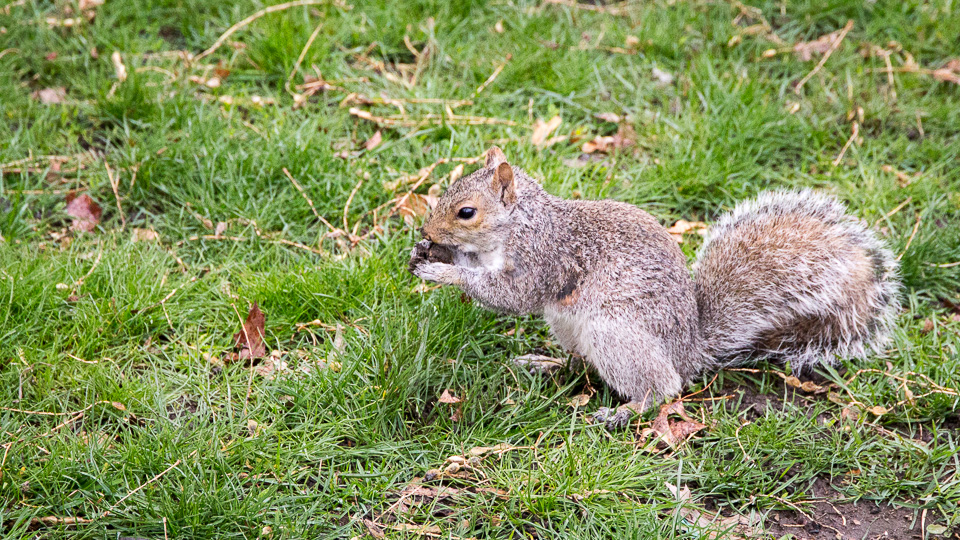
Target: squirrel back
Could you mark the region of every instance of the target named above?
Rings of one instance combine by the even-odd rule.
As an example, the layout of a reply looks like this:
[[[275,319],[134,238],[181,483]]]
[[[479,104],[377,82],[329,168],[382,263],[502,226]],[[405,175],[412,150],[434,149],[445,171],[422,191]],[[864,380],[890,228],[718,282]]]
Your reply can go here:
[[[799,369],[821,362],[832,363],[839,357],[863,357],[871,350],[878,352],[889,339],[890,330],[899,307],[897,263],[891,253],[863,222],[848,214],[844,205],[831,197],[805,190],[768,192],[751,201],[741,203],[712,227],[695,263],[695,293],[698,303],[702,344],[707,357],[717,363],[716,367],[736,363],[746,358],[769,357],[784,361]]]

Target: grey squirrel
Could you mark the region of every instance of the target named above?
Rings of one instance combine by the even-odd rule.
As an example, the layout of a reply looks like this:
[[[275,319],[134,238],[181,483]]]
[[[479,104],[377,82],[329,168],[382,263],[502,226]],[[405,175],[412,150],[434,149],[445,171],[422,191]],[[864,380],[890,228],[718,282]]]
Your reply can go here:
[[[847,214],[844,206],[833,198],[810,191],[768,192],[738,206],[714,224],[696,258],[693,280],[677,243],[654,217],[633,205],[612,201],[565,200],[548,193],[522,170],[508,164],[502,151],[495,147],[486,152],[485,167],[454,182],[439,199],[421,231],[424,238],[411,252],[410,271],[424,280],[457,287],[488,308],[507,313],[543,315],[559,345],[585,358],[616,393],[631,402],[629,408],[636,411],[675,395],[702,374],[751,359],[768,357],[788,362],[795,369],[878,351],[887,342],[899,305],[897,263],[889,250],[861,221]],[[621,422],[631,414],[622,407],[613,422]]]

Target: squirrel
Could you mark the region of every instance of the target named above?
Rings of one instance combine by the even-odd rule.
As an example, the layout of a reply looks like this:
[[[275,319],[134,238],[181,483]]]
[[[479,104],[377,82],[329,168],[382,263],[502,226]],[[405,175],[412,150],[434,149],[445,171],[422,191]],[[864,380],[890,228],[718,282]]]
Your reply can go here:
[[[486,151],[484,167],[455,181],[440,197],[420,231],[424,239],[412,250],[409,268],[414,275],[431,282],[455,286],[487,308],[506,313],[542,315],[559,345],[585,359],[608,386],[629,403],[612,416],[608,408],[600,412],[608,427],[625,424],[632,414],[673,396],[707,372],[763,358],[786,362],[796,371],[820,363],[833,364],[841,357],[863,357],[887,344],[899,305],[898,263],[889,250],[863,222],[848,214],[844,205],[833,198],[813,191],[771,191],[736,206],[710,229],[694,263],[692,279],[679,244],[653,216],[631,204],[609,200],[567,200],[551,195],[521,169],[510,165],[499,147]]]

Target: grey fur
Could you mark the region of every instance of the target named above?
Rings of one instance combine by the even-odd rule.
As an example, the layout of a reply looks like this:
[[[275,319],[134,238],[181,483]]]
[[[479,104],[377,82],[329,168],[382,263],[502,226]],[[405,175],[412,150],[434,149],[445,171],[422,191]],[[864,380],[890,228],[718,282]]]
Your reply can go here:
[[[612,201],[569,201],[551,195],[519,168],[496,169],[504,159],[499,151],[490,150],[486,167],[455,182],[440,199],[423,229],[426,239],[455,249],[454,264],[430,262],[414,254],[410,270],[423,279],[456,286],[489,308],[507,313],[543,315],[560,345],[584,357],[617,393],[643,406],[677,395],[685,385],[705,371],[755,355],[778,356],[801,367],[842,355],[860,355],[884,342],[897,309],[896,263],[875,236],[833,199],[809,192],[768,194],[740,206],[717,223],[698,257],[696,278],[692,281],[677,243],[653,217],[633,205]],[[464,205],[477,209],[475,218],[465,221],[456,215]],[[798,320],[804,322],[802,336],[789,331]],[[799,223],[808,229],[792,230]]]

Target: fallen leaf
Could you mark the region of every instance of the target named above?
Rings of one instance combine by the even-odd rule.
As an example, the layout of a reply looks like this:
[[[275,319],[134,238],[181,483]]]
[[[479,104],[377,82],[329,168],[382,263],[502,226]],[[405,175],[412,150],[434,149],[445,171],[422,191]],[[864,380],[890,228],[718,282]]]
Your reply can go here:
[[[217,222],[217,223],[214,229],[215,235],[219,237],[223,235],[226,231],[228,227],[228,222]]]
[[[889,410],[882,406],[875,406],[866,409],[867,411],[876,416],[880,416],[889,412]]]
[[[684,528],[690,531],[690,525],[696,528],[697,537],[710,539],[725,538],[733,540],[743,540],[756,537],[754,526],[759,523],[759,519],[753,511],[749,517],[737,515],[726,517],[703,510],[695,509],[691,503],[691,492],[687,486],[678,487],[666,482],[666,486],[677,500],[678,504],[671,512],[681,518]]]
[[[656,67],[653,67],[651,73],[653,77],[657,82],[658,86],[668,86],[673,84],[675,78],[671,73],[667,72]]]
[[[441,403],[451,404],[460,403],[462,400],[454,395],[448,390],[445,389],[442,393],[438,401]]]
[[[119,52],[114,51],[111,56],[111,60],[113,64],[116,76],[119,82],[124,82],[127,78],[127,70],[124,64],[121,56]]]
[[[364,148],[369,151],[379,146],[382,140],[382,134],[380,130],[377,130],[364,144]]]
[[[146,228],[134,228],[132,234],[131,242],[155,242],[159,240],[159,234],[154,230]]]
[[[115,408],[121,411],[126,411],[126,407],[123,403],[119,402],[111,402],[111,405]]]
[[[255,301],[250,308],[246,319],[241,330],[233,336],[234,346],[240,348],[238,359],[249,359],[262,358],[266,353],[266,349],[263,341],[265,334],[265,316]]]
[[[287,362],[282,360],[279,356],[272,355],[252,368],[255,373],[268,380],[273,380],[281,375],[289,372],[289,367]],[[279,351],[272,351],[275,353],[279,353]]]
[[[411,192],[397,199],[397,211],[409,226],[413,226],[416,219],[425,216],[436,204],[438,200],[436,196],[418,194]]]
[[[578,408],[586,406],[590,402],[591,396],[587,394],[580,394],[575,396],[568,401],[568,405],[574,408]]]
[[[65,87],[55,87],[51,88],[46,88],[35,91],[30,94],[32,98],[39,101],[44,104],[60,104],[65,102],[66,98],[66,91]]]
[[[531,137],[531,143],[538,147],[547,145],[547,137],[561,125],[562,121],[561,116],[557,115],[548,121],[544,121],[538,118],[534,125]]]
[[[45,60],[49,61],[53,61],[57,59],[58,55],[57,51],[53,51],[45,55]]]
[[[598,119],[608,122],[612,123],[619,124],[622,119],[621,116],[611,112],[606,112],[600,113],[593,115]]]
[[[839,36],[844,31],[841,29],[821,36],[814,41],[796,43],[792,49],[800,61],[808,61],[812,59],[814,55],[820,55],[824,54],[830,50]]]
[[[628,35],[625,39],[625,44],[628,49],[635,49],[639,47],[641,40],[636,36],[632,35]]]
[[[696,232],[702,236],[706,235],[709,226],[706,223],[697,221],[696,222],[692,222],[681,219],[666,230],[678,243],[682,243],[684,234]]]
[[[68,203],[65,209],[66,213],[74,219],[70,227],[71,230],[79,232],[93,232],[100,221],[102,214],[102,209],[89,195],[85,194],[72,198],[68,197]]]
[[[683,411],[683,401],[676,401],[661,406],[657,417],[653,421],[650,428],[644,430],[644,438],[649,435],[653,435],[670,447],[674,448],[694,434],[704,429],[706,425],[695,421]],[[677,414],[684,421],[678,422],[668,420],[671,414]]]
[[[495,24],[494,29],[495,32],[500,34],[504,33],[504,29],[503,22],[502,20],[498,20]]]
[[[607,153],[611,153],[615,151],[635,144],[635,139],[636,135],[631,126],[625,125],[621,125],[616,134],[611,136],[598,136],[591,140],[584,143],[581,149],[585,154],[591,154],[596,152]]]

